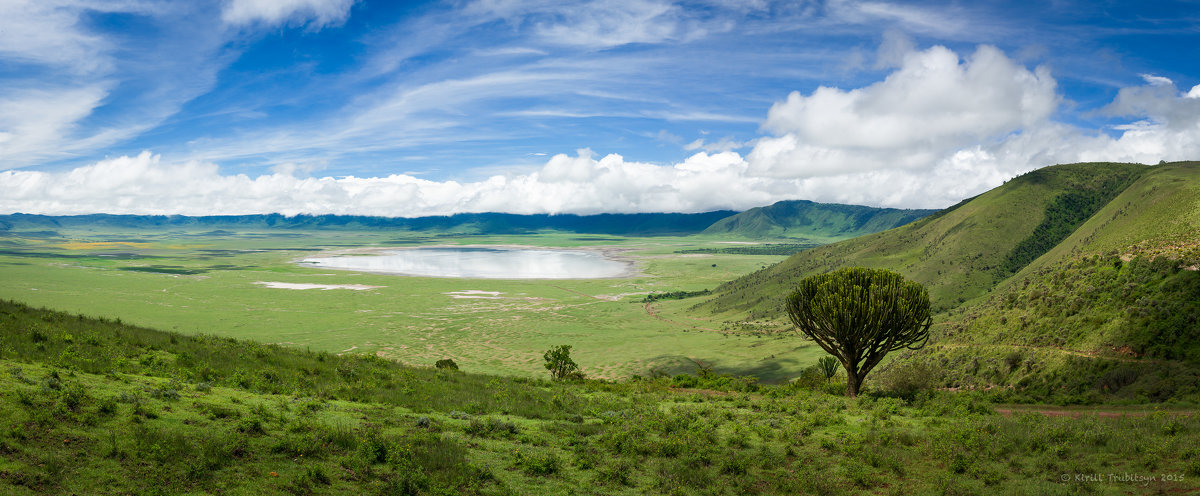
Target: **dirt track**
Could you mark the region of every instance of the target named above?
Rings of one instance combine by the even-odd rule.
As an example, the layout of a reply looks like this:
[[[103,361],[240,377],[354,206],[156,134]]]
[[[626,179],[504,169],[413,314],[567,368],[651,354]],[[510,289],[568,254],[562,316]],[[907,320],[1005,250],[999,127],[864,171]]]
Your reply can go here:
[[[1154,411],[1082,409],[1073,409],[1049,407],[999,407],[994,410],[1003,416],[1010,416],[1020,413],[1035,413],[1051,417],[1062,417],[1079,418],[1093,416],[1105,418],[1141,417],[1157,413]],[[1166,414],[1188,416],[1194,415],[1198,412],[1182,410],[1177,411],[1171,410],[1165,410]]]

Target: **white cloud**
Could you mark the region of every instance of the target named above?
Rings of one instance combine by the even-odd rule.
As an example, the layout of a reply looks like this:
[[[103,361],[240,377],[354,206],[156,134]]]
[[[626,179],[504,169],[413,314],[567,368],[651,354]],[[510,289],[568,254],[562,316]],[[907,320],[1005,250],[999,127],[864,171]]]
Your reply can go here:
[[[573,155],[557,154],[531,170],[516,168],[475,181],[429,181],[407,173],[376,177],[297,177],[297,173],[312,173],[305,164],[279,166],[267,175],[223,174],[215,163],[200,161],[170,162],[149,153],[106,160],[65,172],[0,171],[0,211],[57,214],[106,212],[170,214],[319,213],[412,216],[492,211],[520,213],[691,212],[728,208],[741,209],[792,199],[899,207],[941,208],[996,186],[1016,175],[1048,164],[1087,161],[1155,162],[1200,157],[1200,89],[1182,92],[1172,83],[1148,79],[1145,85],[1122,89],[1105,112],[1128,120],[1111,135],[1054,121],[1059,99],[1054,78],[1044,69],[1028,69],[986,45],[964,60],[942,46],[900,54],[901,64],[882,81],[856,89],[819,88],[807,94],[796,92],[772,106],[763,128],[774,134],[758,139],[744,156],[728,150],[739,144],[727,138],[711,143],[702,138],[685,146],[702,151],[678,163],[665,165],[631,161],[613,153],[599,158],[586,148]],[[448,88],[433,86],[405,90],[383,111],[402,118],[424,109],[415,100],[485,97],[494,85],[525,85],[529,80],[510,75],[501,78],[457,81]],[[354,123],[373,130],[389,119],[366,113]]]
[[[41,0],[7,0],[0,3],[0,57],[12,61],[42,65],[50,65],[77,75],[94,73],[105,70],[110,66],[111,60],[103,54],[109,46],[105,40],[80,28],[77,7],[71,1]]]
[[[731,137],[727,136],[713,142],[706,142],[704,138],[699,138],[683,146],[684,150],[690,151],[701,150],[712,153],[741,149],[749,145],[751,143],[736,141]]]
[[[807,95],[795,93],[772,107],[764,127],[777,135],[759,140],[747,157],[749,174],[798,180],[803,199],[911,207],[940,207],[982,192],[1020,173],[1055,163],[1106,161],[1152,163],[1200,157],[1200,100],[1180,92],[1169,79],[1146,75],[1146,85],[1121,89],[1106,111],[1109,115],[1134,118],[1132,123],[1115,127],[1120,133],[1115,137],[1053,121],[1060,100],[1055,81],[1045,68],[1026,69],[993,47],[983,46],[964,62],[942,46],[905,54],[901,66],[880,83],[847,91],[823,87]]]
[[[881,21],[897,24],[909,31],[943,36],[950,36],[961,32],[969,25],[960,12],[945,8],[931,9],[917,6],[886,2],[868,2],[852,0],[830,0],[827,5],[830,15],[840,21],[860,24]]]
[[[167,3],[145,0],[90,1],[80,0],[0,0],[0,67],[15,68],[0,81],[0,167],[15,168],[76,156],[130,138],[162,122],[193,97],[208,90],[222,60],[212,60],[225,42],[210,26],[195,22],[195,16],[207,13],[202,3]],[[95,18],[108,14],[119,14],[151,28],[141,29],[150,39],[137,39],[133,36],[107,36]],[[153,35],[169,33],[168,37],[153,39]]]
[[[751,153],[754,172],[775,177],[840,174],[876,170],[883,168],[926,169],[935,165],[937,159],[969,145],[992,140],[1047,119],[1055,110],[1059,100],[1055,81],[1043,67],[1030,71],[1010,60],[994,47],[982,46],[964,62],[948,48],[936,46],[924,51],[907,53],[900,68],[879,83],[847,91],[822,86],[809,95],[792,92],[785,101],[772,105],[764,127],[779,137],[765,140]]]
[[[1141,74],[1141,76],[1145,82],[1151,85],[1155,86],[1174,85],[1173,81],[1169,78],[1147,74]]]
[[[342,24],[349,16],[351,7],[357,0],[230,0],[225,6],[222,12],[222,18],[225,22],[236,25],[260,22],[270,25],[286,24],[306,25],[311,29],[318,29],[325,26]]]
[[[711,33],[725,31],[731,28],[728,22],[701,20],[691,12],[669,1],[655,0],[594,0],[576,3],[552,1],[504,0],[480,0],[470,4],[462,13],[484,19],[493,18],[504,19],[514,24],[528,26],[539,39],[549,44],[590,48],[606,48],[636,43],[658,43],[696,40]]]
[[[617,154],[595,159],[587,149],[574,156],[556,155],[536,172],[509,177],[494,176],[478,182],[430,181],[403,174],[370,178],[342,177],[296,178],[288,167],[254,178],[244,175],[223,175],[216,164],[197,162],[167,163],[149,152],[106,160],[66,172],[0,171],[0,188],[9,193],[0,199],[0,212],[63,214],[91,212],[194,215],[256,213],[260,212],[361,214],[395,216],[442,215],[460,212],[579,213],[669,211],[703,211],[724,208],[747,208],[769,202],[775,197],[761,180],[744,176],[745,162],[735,153],[708,154],[700,152],[679,165],[665,166],[626,161]]]
[[[59,146],[63,136],[70,135],[77,122],[88,115],[96,108],[107,93],[103,87],[89,86],[80,88],[32,89],[13,91],[0,95],[0,163],[18,164],[32,156],[44,154],[46,149]]]

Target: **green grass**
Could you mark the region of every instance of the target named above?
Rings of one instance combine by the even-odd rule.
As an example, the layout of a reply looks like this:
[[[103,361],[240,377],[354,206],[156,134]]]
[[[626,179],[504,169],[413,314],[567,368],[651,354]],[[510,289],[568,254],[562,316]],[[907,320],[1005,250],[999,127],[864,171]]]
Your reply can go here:
[[[1044,265],[1018,284],[1007,285],[977,304],[949,312],[935,329],[931,347],[897,356],[893,363],[922,362],[941,371],[940,385],[949,387],[992,388],[1007,401],[1049,401],[1063,403],[1162,402],[1200,403],[1200,336],[1196,331],[1200,316],[1200,272],[1181,269],[1179,259],[1136,257],[1127,262],[1117,256],[1092,255],[1051,266]]]
[[[730,247],[720,239],[689,237],[632,238],[555,233],[520,236],[441,236],[383,231],[129,231],[100,228],[93,230],[63,231],[47,237],[26,237],[10,231],[8,254],[0,255],[0,297],[184,333],[235,337],[331,352],[371,353],[415,365],[427,365],[448,357],[468,371],[528,376],[541,373],[541,352],[555,345],[572,343],[587,375],[614,378],[660,370],[674,372],[694,369],[690,358],[716,363],[731,372],[761,369],[761,362],[795,349],[796,341],[766,343],[749,337],[695,332],[649,315],[642,300],[650,293],[696,292],[783,259],[779,255],[677,254],[680,250]],[[473,280],[403,277],[318,269],[296,265],[293,260],[322,251],[367,246],[396,246],[400,240],[419,244],[516,244],[557,247],[608,246],[635,260],[642,274],[632,278],[593,280]],[[271,289],[256,282],[381,285],[370,291]],[[467,290],[500,291],[499,299],[456,299],[451,293]],[[763,379],[777,381],[798,373],[799,368],[775,367]]]
[[[854,400],[822,392],[826,387],[772,386],[711,374],[619,382],[597,381],[565,383],[410,367],[371,357],[339,356],[227,339],[179,335],[3,302],[0,311],[0,492],[7,494],[731,494],[1119,494],[1195,490],[1200,469],[1200,417],[1173,412],[1121,418],[1050,418],[1036,414],[997,415],[978,395],[923,391],[906,399],[871,392]],[[1106,475],[1154,478],[1149,482],[1124,482]]]

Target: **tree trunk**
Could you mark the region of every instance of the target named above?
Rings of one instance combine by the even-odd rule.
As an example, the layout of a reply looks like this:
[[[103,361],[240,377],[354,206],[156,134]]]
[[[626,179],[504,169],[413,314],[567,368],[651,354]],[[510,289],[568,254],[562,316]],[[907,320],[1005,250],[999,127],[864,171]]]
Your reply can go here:
[[[847,369],[847,396],[853,398],[857,397],[860,385],[860,379],[857,373]]]

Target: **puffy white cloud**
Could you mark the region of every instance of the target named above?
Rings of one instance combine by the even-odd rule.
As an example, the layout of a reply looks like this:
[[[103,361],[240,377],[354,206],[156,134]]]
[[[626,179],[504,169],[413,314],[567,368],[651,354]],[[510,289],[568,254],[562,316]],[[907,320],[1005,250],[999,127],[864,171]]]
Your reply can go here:
[[[996,138],[1046,119],[1055,109],[1059,100],[1055,81],[1043,67],[1032,72],[1015,63],[994,47],[982,46],[965,62],[947,48],[936,46],[925,51],[905,54],[901,67],[884,80],[864,88],[846,91],[822,86],[808,96],[793,91],[784,102],[773,104],[764,127],[782,137],[754,151],[756,172],[781,178],[798,175],[851,173],[886,168],[929,168],[937,158],[965,146]]]
[[[1170,79],[1144,74],[1145,85],[1122,89],[1105,111],[1112,116],[1133,118],[1134,122],[1114,127],[1114,136],[1053,121],[1061,99],[1055,81],[1046,68],[1026,69],[992,46],[981,46],[965,61],[943,46],[897,55],[895,46],[906,47],[905,39],[892,39],[881,52],[882,64],[901,59],[899,67],[881,82],[851,90],[821,87],[809,94],[794,92],[771,108],[764,127],[776,136],[759,139],[747,156],[748,174],[798,182],[798,197],[816,200],[906,207],[941,207],[987,190],[1016,175],[1050,164],[1086,161],[1152,162],[1193,159],[1200,156],[1200,99],[1179,91]]]
[[[230,0],[225,6],[222,12],[222,19],[229,24],[245,24],[260,22],[270,25],[289,23],[307,26],[313,30],[328,25],[338,25],[344,22],[349,15],[351,7],[357,0]]]
[[[616,154],[594,159],[589,150],[582,150],[575,156],[555,155],[537,172],[509,177],[497,175],[478,182],[430,181],[403,174],[369,178],[347,177],[298,178],[292,175],[293,167],[280,167],[272,174],[255,177],[222,174],[216,164],[197,162],[168,163],[148,152],[103,161],[64,172],[11,170],[0,173],[0,188],[7,193],[0,200],[0,212],[63,214],[95,212],[192,215],[279,212],[287,214],[322,213],[398,216],[443,215],[461,212],[570,213],[681,211],[704,211],[725,208],[747,208],[768,202],[777,197],[757,179],[744,176],[745,163],[737,153],[697,154],[673,167],[626,161]]]

